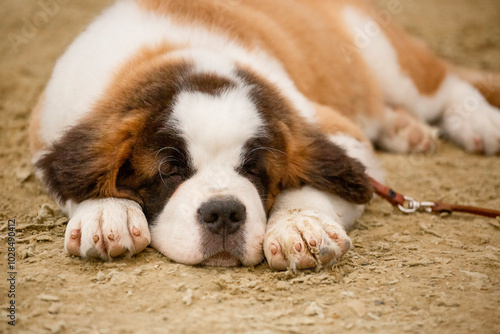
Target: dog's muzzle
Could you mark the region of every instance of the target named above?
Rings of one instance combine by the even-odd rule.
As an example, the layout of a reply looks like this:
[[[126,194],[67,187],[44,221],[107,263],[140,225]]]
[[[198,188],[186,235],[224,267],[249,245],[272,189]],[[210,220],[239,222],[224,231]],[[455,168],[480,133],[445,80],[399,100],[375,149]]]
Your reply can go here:
[[[210,199],[201,205],[197,212],[198,216],[198,221],[202,228],[206,231],[203,236],[203,249],[206,259],[201,264],[215,266],[235,266],[240,263],[239,258],[243,255],[245,243],[244,236],[242,231],[247,218],[246,207],[239,200],[232,196],[222,197],[217,196]]]

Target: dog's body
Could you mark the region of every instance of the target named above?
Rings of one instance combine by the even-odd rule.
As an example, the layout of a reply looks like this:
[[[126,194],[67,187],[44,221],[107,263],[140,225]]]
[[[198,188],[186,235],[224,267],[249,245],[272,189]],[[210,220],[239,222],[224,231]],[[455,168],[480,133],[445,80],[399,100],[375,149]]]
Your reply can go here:
[[[435,132],[422,121],[437,122],[444,133],[467,150],[496,154],[500,149],[500,113],[472,85],[452,74],[449,66],[396,27],[363,0],[321,1],[258,0],[238,1],[132,0],[119,2],[103,13],[70,47],[59,62],[33,116],[31,128],[34,162],[40,179],[71,217],[66,233],[65,248],[74,255],[107,258],[143,250],[149,243],[173,260],[187,264],[228,265],[260,263],[264,253],[272,269],[305,268],[335,263],[350,247],[350,241],[345,232],[373,196],[366,173],[380,180],[384,177],[374,155],[371,143],[393,152],[429,152],[433,147]],[[490,100],[495,100],[500,92],[496,80],[486,85]]]

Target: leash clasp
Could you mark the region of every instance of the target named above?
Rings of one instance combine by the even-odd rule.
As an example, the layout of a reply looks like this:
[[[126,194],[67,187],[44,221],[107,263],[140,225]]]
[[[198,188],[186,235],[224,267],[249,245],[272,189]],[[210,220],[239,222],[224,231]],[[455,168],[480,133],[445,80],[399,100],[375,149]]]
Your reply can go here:
[[[420,202],[408,196],[404,196],[405,202],[402,204],[398,204],[398,206],[399,210],[405,213],[413,213],[419,211],[424,211],[429,213],[432,212],[432,208],[436,205],[434,202],[425,202],[427,201]]]

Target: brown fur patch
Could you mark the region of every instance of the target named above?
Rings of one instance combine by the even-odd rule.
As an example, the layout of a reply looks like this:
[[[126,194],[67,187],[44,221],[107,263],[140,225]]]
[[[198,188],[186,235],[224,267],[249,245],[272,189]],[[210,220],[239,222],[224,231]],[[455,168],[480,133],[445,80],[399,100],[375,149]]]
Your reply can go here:
[[[80,201],[89,198],[116,197],[133,199],[142,204],[141,199],[134,189],[130,188],[153,176],[157,171],[154,153],[136,147],[144,135],[146,126],[151,126],[153,119],[161,116],[161,112],[170,104],[178,88],[171,81],[188,72],[189,68],[185,63],[166,64],[157,58],[157,53],[145,50],[121,68],[105,94],[105,98],[97,103],[89,115],[64,134],[35,165],[44,172],[44,182],[55,197],[63,201],[70,199]],[[136,153],[132,162],[136,180],[133,184],[123,179],[125,186],[117,187],[117,179],[120,169],[132,155]]]

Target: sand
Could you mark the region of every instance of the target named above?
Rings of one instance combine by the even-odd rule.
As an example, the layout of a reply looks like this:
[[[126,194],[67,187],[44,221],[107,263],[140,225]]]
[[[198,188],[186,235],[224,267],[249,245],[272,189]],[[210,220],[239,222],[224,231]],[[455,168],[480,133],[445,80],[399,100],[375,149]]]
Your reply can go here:
[[[114,262],[86,261],[63,252],[63,235],[67,220],[43,190],[30,168],[27,126],[30,111],[48,79],[56,59],[70,42],[109,1],[25,0],[9,0],[0,3],[0,140],[0,304],[1,308],[0,333],[297,333],[368,332],[391,333],[500,333],[500,221],[461,214],[439,216],[426,214],[404,215],[379,199],[374,199],[351,234],[355,247],[332,270],[306,271],[294,276],[286,272],[274,272],[264,263],[253,268],[215,268],[193,267],[174,263],[150,248],[131,259],[121,259]],[[458,64],[500,72],[500,3],[496,0],[400,0],[401,13],[391,15],[391,19],[401,23],[412,33],[425,39],[438,54]],[[500,209],[500,158],[469,155],[442,140],[438,150],[433,156],[400,156],[384,153],[378,154],[388,172],[388,184],[419,199],[435,199]],[[5,308],[9,306],[8,283],[7,235],[9,219],[15,219],[17,235],[15,269],[16,327],[8,326]],[[392,1],[379,1],[383,7]]]

